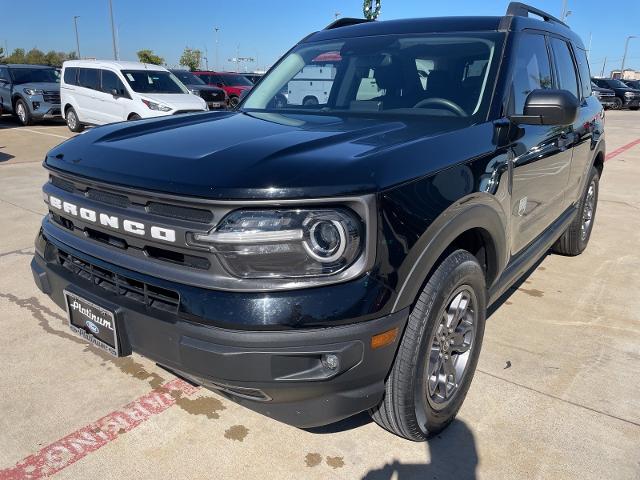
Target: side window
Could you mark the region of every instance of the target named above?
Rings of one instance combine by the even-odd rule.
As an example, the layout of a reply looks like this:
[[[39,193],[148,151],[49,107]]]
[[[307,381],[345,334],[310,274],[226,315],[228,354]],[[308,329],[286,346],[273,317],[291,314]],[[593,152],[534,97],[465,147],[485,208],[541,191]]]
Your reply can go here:
[[[552,88],[552,81],[550,64],[545,39],[542,35],[523,33],[520,37],[516,46],[515,52],[513,72],[509,95],[510,112],[516,114],[523,114],[524,106],[527,97],[533,90],[540,89],[548,89]]]
[[[209,79],[209,75],[207,74],[197,74],[195,75],[207,84],[209,84],[210,80]]]
[[[0,80],[7,82],[9,82],[9,78],[8,71],[6,67],[0,67]]]
[[[551,42],[556,70],[558,76],[559,88],[566,90],[574,94],[579,100],[580,96],[578,92],[578,83],[576,70],[572,55],[568,45],[565,41],[552,37]]]
[[[576,56],[578,64],[579,70],[582,86],[582,94],[583,98],[588,98],[592,93],[590,75],[590,70],[587,58],[586,51],[579,49],[575,49]]]
[[[220,76],[216,75],[210,75],[209,78],[209,83],[215,85],[220,85],[218,84],[224,85],[223,79]]]
[[[66,84],[73,85],[77,85],[77,80],[78,68],[76,67],[67,67],[69,68],[65,68],[64,77],[64,81]]]
[[[102,70],[101,73],[102,80],[101,83],[102,87],[102,91],[106,93],[110,93],[114,90],[116,90],[120,96],[128,96],[127,92],[123,83],[114,72],[107,70]]]
[[[98,90],[100,86],[99,71],[98,69],[80,68],[79,73],[78,84],[83,87]]]
[[[374,77],[374,73],[373,69],[369,69],[367,77],[363,77],[360,81],[356,95],[356,100],[361,101],[370,100],[377,97],[381,95],[381,91],[377,84],[376,80]]]

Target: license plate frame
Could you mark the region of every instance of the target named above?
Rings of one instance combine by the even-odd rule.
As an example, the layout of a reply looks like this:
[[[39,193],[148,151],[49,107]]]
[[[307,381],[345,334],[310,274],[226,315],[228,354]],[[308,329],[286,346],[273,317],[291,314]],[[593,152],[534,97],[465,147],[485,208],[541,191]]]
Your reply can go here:
[[[67,313],[68,325],[72,332],[86,341],[91,344],[115,357],[119,357],[123,356],[118,334],[117,316],[115,311],[88,299],[84,296],[68,290],[63,291]]]

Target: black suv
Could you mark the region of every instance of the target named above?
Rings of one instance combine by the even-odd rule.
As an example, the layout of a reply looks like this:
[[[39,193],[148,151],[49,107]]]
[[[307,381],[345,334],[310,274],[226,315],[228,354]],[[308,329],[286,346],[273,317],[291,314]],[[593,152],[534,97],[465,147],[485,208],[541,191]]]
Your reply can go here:
[[[137,351],[177,374],[276,419],[302,427],[323,425],[369,409],[378,424],[403,437],[419,441],[444,428],[454,418],[471,384],[481,347],[487,309],[551,248],[563,255],[579,255],[586,247],[592,231],[605,152],[602,106],[592,94],[585,48],[576,34],[554,16],[515,2],[504,17],[433,18],[374,22],[344,18],[309,36],[287,53],[234,111],[152,119],[95,128],[49,151],[44,163],[51,176],[43,188],[49,211],[38,234],[32,268],[37,286],[68,312],[70,328],[93,344],[117,356]],[[314,76],[328,92],[319,105],[274,101],[288,82]]]
[[[208,85],[197,76],[190,72],[190,71],[178,69],[170,69],[170,72],[174,74],[189,90],[192,93],[201,97],[207,104],[209,110],[227,109],[229,105],[229,100],[224,90],[218,87]]]
[[[602,88],[597,85],[593,82],[591,82],[592,91],[594,96],[596,96],[605,109],[611,108],[616,109],[621,108],[622,102],[617,98],[615,93],[613,90],[606,88]]]
[[[606,79],[594,78],[593,81],[598,87],[614,90],[617,100],[615,108],[628,108],[631,110],[636,110],[640,109],[640,91],[630,87],[618,79]]]

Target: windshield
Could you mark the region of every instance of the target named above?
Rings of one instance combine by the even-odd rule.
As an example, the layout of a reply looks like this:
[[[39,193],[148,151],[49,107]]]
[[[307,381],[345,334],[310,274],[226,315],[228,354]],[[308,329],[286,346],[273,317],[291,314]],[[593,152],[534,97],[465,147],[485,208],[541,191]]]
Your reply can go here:
[[[629,87],[621,81],[619,80],[614,79],[610,80],[605,80],[606,86],[613,88],[623,88],[628,89]]]
[[[221,78],[225,85],[236,86],[253,86],[254,84],[249,80],[245,77],[240,75],[234,74],[223,74],[225,75],[219,75],[220,79]]]
[[[174,94],[189,93],[172,73],[164,71],[140,70],[123,70],[122,73],[130,86],[136,93],[161,94]]]
[[[188,71],[182,70],[172,71],[175,76],[186,85],[206,85],[204,81],[202,81],[199,77]]]
[[[287,110],[327,113],[348,112],[365,112],[369,114],[403,114],[460,117],[468,117],[472,123],[486,116],[504,34],[489,32],[480,34],[430,35],[411,34],[353,38],[301,44],[280,61],[276,66],[247,97],[242,106],[246,110],[256,111]]]
[[[10,69],[13,80],[15,84],[32,83],[38,83],[42,82],[47,83],[59,83],[59,73],[53,68],[29,68],[21,67],[13,68]]]

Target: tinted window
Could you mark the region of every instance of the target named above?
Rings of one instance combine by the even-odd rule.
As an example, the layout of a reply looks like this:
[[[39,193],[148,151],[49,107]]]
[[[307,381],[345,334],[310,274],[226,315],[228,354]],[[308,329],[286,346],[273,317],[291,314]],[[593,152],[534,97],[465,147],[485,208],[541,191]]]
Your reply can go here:
[[[98,69],[81,68],[79,69],[78,84],[83,87],[98,90],[100,86],[99,71]]]
[[[116,90],[120,96],[128,96],[127,92],[123,83],[114,72],[107,70],[102,70],[102,91],[108,93],[112,93],[113,90]]]
[[[65,68],[64,77],[64,81],[66,84],[73,85],[77,85],[77,81],[78,69],[77,67],[68,67],[70,68]]]
[[[582,94],[584,98],[588,98],[592,93],[590,77],[590,70],[585,50],[576,49],[576,58],[578,63],[580,76],[582,85]]]
[[[533,90],[540,89],[548,89],[553,87],[552,83],[551,72],[548,54],[544,37],[540,35],[530,34],[522,34],[516,47],[513,76],[510,91],[510,110],[516,114],[523,114],[524,106],[527,97]]]
[[[217,75],[211,74],[209,75],[208,76],[208,83],[211,84],[217,85],[220,84],[224,84],[223,80]]]
[[[203,85],[206,83],[197,76],[190,72],[185,70],[172,70],[171,72],[186,85]]]
[[[245,77],[241,75],[233,74],[225,74],[221,75],[223,83],[227,85],[238,86],[253,86],[253,84]]]
[[[5,67],[0,67],[0,80],[2,80],[9,81],[8,72],[7,68]]]
[[[576,98],[580,98],[580,94],[578,92],[578,83],[576,70],[572,55],[568,45],[565,41],[554,38],[552,37],[551,42],[557,74],[558,76],[559,88],[566,90],[574,94]]]
[[[197,74],[199,75],[195,75],[198,77],[207,84],[209,84],[211,83],[210,79],[210,75],[208,74]]]

